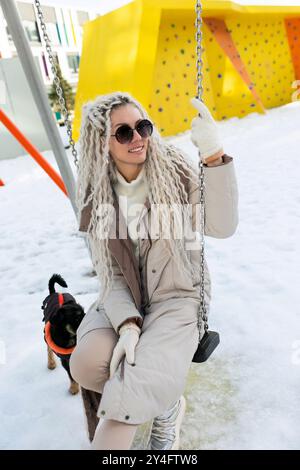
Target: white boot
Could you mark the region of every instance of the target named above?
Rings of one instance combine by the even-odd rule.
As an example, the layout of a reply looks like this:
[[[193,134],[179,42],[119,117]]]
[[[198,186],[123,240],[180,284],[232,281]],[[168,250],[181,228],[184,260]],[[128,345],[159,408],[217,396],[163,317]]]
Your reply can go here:
[[[152,426],[150,440],[149,439],[148,449],[153,450],[178,450],[180,438],[180,428],[185,413],[186,405],[186,401],[183,394],[176,403],[160,416],[154,418]]]

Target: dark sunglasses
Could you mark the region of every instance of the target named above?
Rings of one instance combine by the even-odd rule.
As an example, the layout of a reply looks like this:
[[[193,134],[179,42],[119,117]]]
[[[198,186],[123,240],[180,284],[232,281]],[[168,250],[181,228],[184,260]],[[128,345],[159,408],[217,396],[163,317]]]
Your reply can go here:
[[[153,131],[153,125],[149,120],[145,119],[142,120],[141,121],[140,120],[133,130],[129,125],[126,124],[119,127],[114,135],[110,136],[116,137],[117,141],[122,144],[129,143],[132,141],[135,129],[143,139],[144,138],[150,137]]]

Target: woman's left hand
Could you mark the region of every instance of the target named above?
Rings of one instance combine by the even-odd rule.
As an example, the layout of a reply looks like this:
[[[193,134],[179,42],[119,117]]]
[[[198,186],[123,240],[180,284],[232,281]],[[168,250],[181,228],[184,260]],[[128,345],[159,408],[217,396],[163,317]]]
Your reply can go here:
[[[216,123],[211,114],[209,110],[203,102],[196,98],[192,98],[191,103],[198,111],[200,115],[196,117],[192,120],[191,127],[191,139],[195,146],[198,147],[203,163],[207,163],[208,157],[215,156],[224,154],[222,144],[219,137]],[[208,161],[213,161],[214,159]]]

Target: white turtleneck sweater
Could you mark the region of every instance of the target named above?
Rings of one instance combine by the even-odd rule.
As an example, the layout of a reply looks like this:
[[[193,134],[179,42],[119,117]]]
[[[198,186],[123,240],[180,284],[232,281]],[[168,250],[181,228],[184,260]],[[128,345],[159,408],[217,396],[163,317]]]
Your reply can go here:
[[[127,217],[127,226],[129,235],[133,243],[136,257],[139,258],[138,243],[138,237],[136,227],[147,196],[148,194],[148,185],[145,176],[145,168],[144,165],[136,179],[128,183],[116,167],[117,182],[114,184],[114,188],[117,195],[120,208],[125,218]],[[132,207],[137,204],[139,206]],[[126,203],[127,205],[127,212],[126,209]]]

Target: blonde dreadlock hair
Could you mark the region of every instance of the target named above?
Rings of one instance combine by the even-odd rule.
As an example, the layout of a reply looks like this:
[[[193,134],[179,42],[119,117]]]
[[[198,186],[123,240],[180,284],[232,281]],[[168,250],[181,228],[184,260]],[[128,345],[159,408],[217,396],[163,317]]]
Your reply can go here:
[[[111,123],[110,116],[113,109],[122,105],[131,104],[137,108],[145,120],[150,118],[139,102],[126,92],[115,92],[99,96],[93,101],[86,102],[82,109],[82,117],[79,144],[79,153],[78,174],[76,190],[76,201],[79,217],[83,208],[92,202],[92,208],[90,221],[87,231],[93,264],[102,288],[98,301],[103,304],[112,284],[113,278],[112,258],[108,244],[108,235],[114,214],[114,195],[112,186],[116,182],[115,163],[109,152],[109,140],[111,132]],[[168,219],[164,211],[170,206],[175,207],[173,225],[182,225],[182,215],[185,211],[184,207],[188,207],[188,195],[180,177],[180,173],[197,184],[198,178],[196,171],[181,150],[164,141],[154,126],[153,133],[149,138],[145,166],[145,175],[147,179],[149,190],[148,198],[151,205],[162,206],[161,219],[162,230],[168,230],[166,226]],[[194,268],[186,253],[183,239],[175,240],[171,236],[167,247],[181,267],[190,275],[194,276]]]

